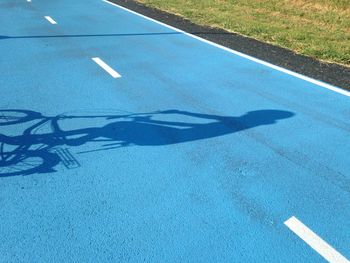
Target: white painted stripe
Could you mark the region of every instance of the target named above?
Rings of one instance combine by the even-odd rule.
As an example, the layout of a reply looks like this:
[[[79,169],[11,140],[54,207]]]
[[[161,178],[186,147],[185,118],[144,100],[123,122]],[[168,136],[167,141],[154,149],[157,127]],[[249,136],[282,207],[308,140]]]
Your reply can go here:
[[[171,26],[159,21],[141,14],[136,12],[114,3],[110,2],[107,0],[101,0],[107,3],[129,12],[136,15],[171,29],[184,34],[191,37],[203,42],[221,49],[236,55],[266,66],[295,77],[301,79],[319,86],[333,91],[349,97],[350,97],[350,92],[332,85],[323,82],[303,75],[281,67],[272,64],[256,58],[248,55],[226,47],[202,38],[192,34],[186,32],[175,27]]]
[[[49,16],[45,16],[46,19],[52,24],[56,24],[58,23]]]
[[[113,69],[103,61],[100,58],[96,57],[91,59],[94,61],[101,67],[106,71],[114,78],[120,78],[121,76],[120,74]]]
[[[348,260],[327,243],[295,217],[294,216],[284,222],[286,226],[303,240],[329,262],[334,263],[350,263]]]

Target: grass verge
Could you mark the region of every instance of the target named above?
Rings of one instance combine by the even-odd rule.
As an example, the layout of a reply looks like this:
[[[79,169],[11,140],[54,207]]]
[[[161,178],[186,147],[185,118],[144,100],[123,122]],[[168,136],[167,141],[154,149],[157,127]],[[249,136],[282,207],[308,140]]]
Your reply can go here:
[[[222,28],[232,32],[247,36],[292,50],[299,54],[301,54],[329,62],[338,63],[350,67],[350,7],[349,0],[137,0],[138,2],[172,13],[179,15],[201,25],[205,25]]]

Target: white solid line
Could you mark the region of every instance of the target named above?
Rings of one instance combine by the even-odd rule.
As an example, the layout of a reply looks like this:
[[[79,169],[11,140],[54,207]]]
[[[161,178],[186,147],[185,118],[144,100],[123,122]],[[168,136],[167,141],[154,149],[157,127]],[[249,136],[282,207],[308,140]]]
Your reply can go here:
[[[348,260],[327,243],[295,217],[294,216],[284,222],[286,226],[303,240],[323,257],[329,262],[334,263],[350,263]]]
[[[103,61],[99,58],[97,57],[92,58],[93,62],[94,61],[101,67],[106,71],[114,78],[120,78],[121,76],[120,74],[113,69]]]
[[[58,23],[49,16],[45,16],[46,19],[52,24],[56,24]]]
[[[114,3],[110,2],[107,0],[101,0],[126,11],[161,25],[196,39],[203,42],[231,53],[244,58],[274,69],[276,70],[306,81],[327,89],[328,89],[346,96],[350,97],[350,92],[332,85],[323,82],[303,75],[281,67],[272,64],[267,62],[245,54],[218,44],[181,30],[175,27],[171,26],[159,21],[136,12]]]

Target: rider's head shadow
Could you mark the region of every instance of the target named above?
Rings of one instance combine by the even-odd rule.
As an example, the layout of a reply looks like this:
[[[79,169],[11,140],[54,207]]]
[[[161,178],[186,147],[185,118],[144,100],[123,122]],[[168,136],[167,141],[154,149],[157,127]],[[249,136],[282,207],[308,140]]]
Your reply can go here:
[[[8,124],[15,125],[21,122],[38,121],[40,125],[35,124],[28,128],[20,135],[15,136],[0,134],[0,161],[0,177],[15,175],[27,175],[37,173],[49,173],[55,171],[55,166],[59,164],[59,156],[55,154],[55,148],[60,147],[80,148],[74,152],[91,153],[98,151],[104,151],[132,145],[137,146],[157,146],[184,143],[218,137],[232,134],[264,125],[273,125],[284,119],[292,117],[293,113],[288,111],[274,110],[263,110],[251,111],[239,116],[228,116],[190,112],[189,111],[171,110],[123,115],[90,115],[74,116],[60,115],[52,117],[47,117],[38,112],[22,110],[0,110],[0,122],[6,120]],[[83,125],[84,120],[89,119],[94,120],[103,117],[107,124],[92,127]],[[23,168],[23,164],[34,158],[43,160],[38,167],[33,167],[29,170],[17,170]],[[48,133],[35,133],[37,127],[45,122],[51,122],[52,131]],[[59,122],[69,119],[74,120],[74,128],[69,129],[66,125],[61,130]],[[20,118],[5,118],[7,113],[17,111],[24,116]],[[13,151],[5,151],[7,145],[11,145]],[[89,149],[85,150],[83,146],[89,143]],[[91,143],[96,145],[95,149],[91,150]],[[5,172],[10,170],[10,166],[14,168],[14,172]],[[40,148],[30,147],[41,144]]]
[[[277,123],[277,121],[284,119],[290,118],[290,117],[294,116],[294,113],[288,111],[274,110],[258,110],[256,111],[251,111],[245,114],[240,117],[242,123],[243,123],[248,127],[252,127],[264,125],[269,125]]]

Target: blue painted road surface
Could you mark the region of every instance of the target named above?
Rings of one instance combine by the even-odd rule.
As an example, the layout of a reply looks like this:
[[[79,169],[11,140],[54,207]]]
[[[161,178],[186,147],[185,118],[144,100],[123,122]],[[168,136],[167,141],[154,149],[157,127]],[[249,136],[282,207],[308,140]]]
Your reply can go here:
[[[327,262],[348,262],[350,251],[350,95],[324,84],[303,79],[220,48],[100,0],[72,1],[2,0],[0,4],[0,95],[0,262]]]

